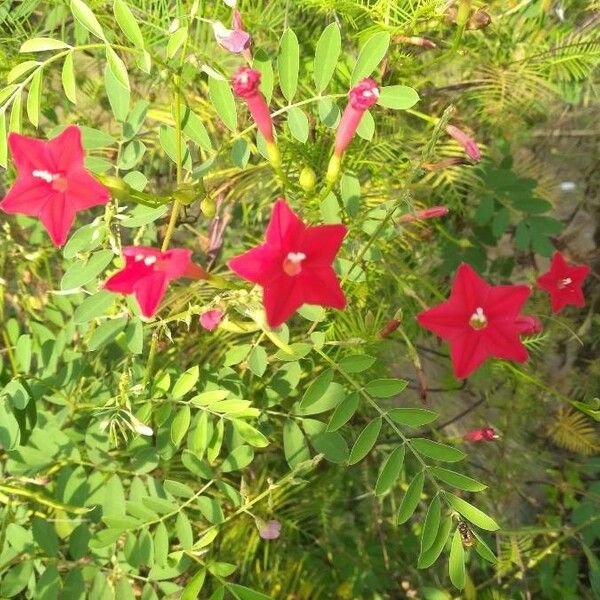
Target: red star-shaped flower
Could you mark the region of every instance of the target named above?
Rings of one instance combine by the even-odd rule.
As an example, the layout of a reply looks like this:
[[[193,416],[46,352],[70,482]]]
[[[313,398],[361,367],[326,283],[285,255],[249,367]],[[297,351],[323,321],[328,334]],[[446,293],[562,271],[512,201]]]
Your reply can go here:
[[[69,126],[61,134],[47,142],[43,140],[14,133],[9,134],[8,142],[17,171],[16,181],[0,204],[1,208],[7,213],[39,217],[55,245],[60,247],[64,244],[77,212],[109,201],[109,191],[84,169],[84,155],[79,126]]]
[[[104,288],[112,292],[127,294],[134,294],[138,302],[142,314],[146,317],[150,317],[154,315],[165,293],[169,282],[182,277],[197,279],[206,278],[206,272],[191,261],[191,251],[184,249],[173,249],[163,253],[156,248],[136,246],[122,248],[125,261],[125,265],[122,270],[113,275],[105,282]]]
[[[585,299],[581,287],[583,282],[590,272],[590,267],[586,265],[578,266],[570,265],[559,252],[555,252],[552,258],[550,270],[537,279],[537,286],[550,294],[551,299],[552,313],[558,313],[567,305],[574,305],[582,308],[585,304]]]
[[[523,285],[492,286],[479,277],[472,267],[463,263],[457,271],[450,297],[447,301],[421,313],[416,317],[422,326],[449,342],[454,372],[457,378],[466,378],[489,357],[524,362],[528,359],[528,354],[520,339],[522,328],[519,312],[530,294],[530,287]]]
[[[335,273],[331,265],[348,230],[342,225],[322,225],[314,227],[306,226],[282,199],[278,199],[273,206],[271,219],[267,229],[265,243],[229,261],[229,267],[239,276],[263,287],[263,300],[269,326],[276,327],[284,322],[305,303],[340,309],[344,309],[346,301]]]

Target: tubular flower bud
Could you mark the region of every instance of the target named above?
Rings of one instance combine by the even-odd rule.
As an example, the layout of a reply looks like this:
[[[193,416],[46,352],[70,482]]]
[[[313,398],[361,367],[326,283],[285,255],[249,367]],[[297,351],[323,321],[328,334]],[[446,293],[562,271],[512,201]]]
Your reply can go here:
[[[272,121],[267,103],[259,88],[261,77],[260,71],[247,67],[241,67],[234,76],[232,81],[234,94],[239,97],[245,100],[252,117],[261,133],[264,137],[268,144],[274,144],[273,126]]]
[[[399,219],[400,222],[413,222],[419,220],[423,220],[433,218],[437,218],[442,217],[448,214],[449,210],[446,206],[435,206],[427,209],[421,210],[413,214],[408,214],[402,215]]]
[[[446,132],[452,137],[464,148],[465,152],[472,160],[479,161],[481,158],[481,152],[475,140],[459,128],[453,125],[448,125],[446,128]]]
[[[463,439],[465,441],[475,442],[486,441],[492,441],[498,438],[498,436],[495,431],[492,427],[486,427],[474,430],[464,434]]]
[[[316,182],[316,178],[314,170],[307,166],[302,169],[299,178],[299,184],[304,191],[310,191],[314,189]]]

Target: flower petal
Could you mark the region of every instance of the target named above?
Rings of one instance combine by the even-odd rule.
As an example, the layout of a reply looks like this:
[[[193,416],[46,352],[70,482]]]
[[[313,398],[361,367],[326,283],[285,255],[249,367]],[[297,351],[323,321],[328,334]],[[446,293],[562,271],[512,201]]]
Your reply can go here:
[[[523,305],[529,297],[531,290],[527,285],[507,285],[491,287],[486,301],[483,307],[485,313],[489,320],[499,319],[513,321],[518,315]]]
[[[300,250],[306,254],[307,258],[305,262],[306,267],[314,264],[331,265],[339,250],[347,232],[347,228],[343,225],[322,225],[314,227],[307,227],[304,234]]]
[[[304,298],[303,303],[318,305],[343,310],[346,305],[346,300],[337,277],[331,266],[327,267],[304,269],[298,277],[298,285],[301,287]]]
[[[43,207],[55,193],[46,182],[38,178],[25,175],[17,179],[0,204],[0,208],[10,214],[21,214],[31,216],[37,216]]]
[[[164,273],[160,272],[156,272],[138,281],[134,288],[134,292],[142,314],[146,317],[152,317],[155,313],[166,291],[168,280]]]
[[[491,286],[477,274],[473,268],[467,263],[462,263],[458,269],[452,286],[451,299],[464,307],[470,315],[477,307],[483,307]]]
[[[70,125],[63,130],[60,134],[48,142],[49,151],[52,157],[58,171],[70,174],[74,170],[79,170],[83,168],[84,154],[81,136],[81,131],[79,127],[75,125]]]
[[[284,199],[280,198],[275,202],[273,206],[271,219],[266,232],[266,245],[272,245],[285,251],[298,251],[301,240],[306,227],[298,217],[291,209]]]
[[[280,255],[276,253],[267,245],[262,245],[251,249],[243,254],[232,259],[227,263],[231,270],[244,279],[264,286],[269,281],[282,275],[283,273],[282,265],[283,261]]]
[[[417,320],[420,325],[444,339],[449,340],[460,335],[467,330],[470,316],[472,314],[457,302],[453,300],[449,300],[434,307],[427,310],[423,311],[417,315]]]
[[[68,201],[78,210],[83,210],[94,206],[108,203],[110,199],[110,195],[109,191],[83,168],[77,168],[68,173],[68,188],[66,192]]]
[[[19,172],[30,176],[33,170],[40,170],[54,172],[55,166],[48,148],[48,143],[40,139],[22,135],[14,132],[9,134],[8,139],[8,144],[10,148],[12,159]]]
[[[305,296],[299,283],[297,278],[295,279],[282,275],[264,287],[263,298],[263,302],[269,326],[273,327],[277,327],[283,323],[295,313],[305,302]]]
[[[67,237],[75,218],[75,210],[73,206],[66,202],[64,193],[55,193],[45,204],[39,213],[39,217],[42,223],[48,232],[54,244],[59,247],[63,245],[66,241]]]
[[[481,333],[485,340],[488,354],[496,358],[521,362],[525,362],[528,358],[528,353],[520,338],[518,327],[514,324],[509,327],[490,323]]]
[[[458,379],[463,379],[467,377],[481,365],[489,356],[484,339],[480,332],[470,331],[466,331],[463,335],[453,338],[450,343],[451,349],[451,357],[455,375]]]
[[[169,280],[173,280],[182,277],[190,265],[191,261],[192,251],[187,249],[172,249],[163,254],[163,260],[164,266],[163,271]]]
[[[142,263],[128,265],[123,269],[110,277],[104,284],[104,288],[114,293],[131,294],[134,292],[135,285],[139,282],[141,278],[148,275],[148,271]]]

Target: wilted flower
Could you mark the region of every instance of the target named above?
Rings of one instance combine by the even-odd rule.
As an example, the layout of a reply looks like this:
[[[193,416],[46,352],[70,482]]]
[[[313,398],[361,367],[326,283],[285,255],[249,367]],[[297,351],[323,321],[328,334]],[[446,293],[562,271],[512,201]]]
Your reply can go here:
[[[420,313],[417,317],[419,324],[447,341],[450,346],[452,363],[456,377],[462,379],[468,376],[490,357],[524,363],[528,358],[528,353],[520,338],[521,332],[517,323],[520,311],[531,292],[529,286],[519,285],[491,286],[476,273],[470,265],[463,263],[459,268],[453,283],[450,297],[447,301]]]
[[[586,265],[578,266],[568,264],[560,252],[555,252],[552,258],[550,270],[537,279],[537,284],[539,288],[548,292],[551,297],[552,313],[560,312],[566,305],[573,305],[579,307],[585,306],[585,300],[582,289],[583,282],[590,272],[590,267]]]
[[[340,309],[345,307],[346,301],[332,264],[347,232],[344,225],[323,225],[312,227],[304,224],[283,199],[278,199],[273,206],[271,219],[267,228],[265,243],[229,261],[229,267],[239,276],[263,287],[263,298],[268,324],[272,327],[278,327],[305,303]]]
[[[453,125],[448,125],[446,128],[447,133],[457,141],[464,149],[466,153],[472,160],[479,161],[481,158],[481,153],[476,141],[462,130]]]
[[[217,309],[214,309],[203,312],[200,316],[200,324],[205,330],[212,331],[216,329],[220,323],[224,315],[224,311]]]
[[[0,204],[0,208],[10,214],[21,214],[39,218],[56,246],[62,246],[74,221],[76,213],[94,206],[108,203],[110,196],[108,190],[93,177],[84,167],[84,153],[81,138],[81,132],[78,126],[68,126],[61,134],[48,141],[12,133],[8,136],[8,143],[17,171],[17,179]]]
[[[256,523],[259,533],[259,535],[262,539],[271,540],[279,538],[281,529],[281,523],[276,520],[270,520],[266,522],[262,520],[257,518]]]
[[[449,210],[446,206],[435,206],[427,209],[421,210],[413,214],[404,214],[399,218],[399,222],[413,222],[419,220],[423,220],[433,218],[437,218],[442,217],[448,214]]]
[[[498,436],[493,428],[488,426],[483,428],[474,430],[467,433],[463,435],[463,440],[473,442],[488,441],[492,441],[498,438]]]

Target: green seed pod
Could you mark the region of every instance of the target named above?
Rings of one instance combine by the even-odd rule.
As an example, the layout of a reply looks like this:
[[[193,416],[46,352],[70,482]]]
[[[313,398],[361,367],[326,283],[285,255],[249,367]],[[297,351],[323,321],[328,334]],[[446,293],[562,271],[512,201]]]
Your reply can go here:
[[[316,182],[316,176],[314,170],[307,166],[301,170],[299,177],[299,184],[303,190],[308,192],[313,190],[315,186]]]
[[[209,196],[207,196],[201,201],[200,206],[201,210],[204,216],[211,219],[215,216],[216,212],[216,206],[214,200]]]

